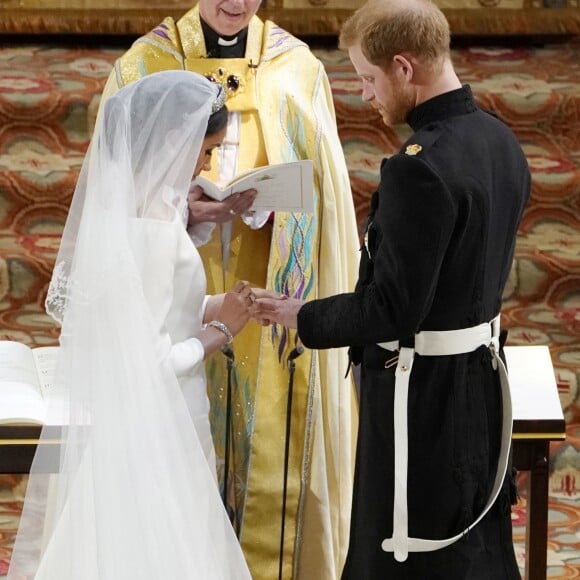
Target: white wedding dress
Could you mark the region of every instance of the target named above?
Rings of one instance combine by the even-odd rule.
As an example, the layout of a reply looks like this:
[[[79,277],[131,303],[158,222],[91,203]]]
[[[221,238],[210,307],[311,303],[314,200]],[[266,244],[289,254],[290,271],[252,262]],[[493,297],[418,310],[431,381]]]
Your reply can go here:
[[[210,116],[220,105],[219,88],[200,75],[183,71],[168,71],[143,78],[110,97],[97,126],[77,184],[47,298],[47,311],[62,324],[55,382],[67,394],[68,419],[58,435],[58,447],[52,430],[44,428],[31,470],[24,506],[7,578],[13,580],[248,580],[252,577],[218,492],[203,361],[205,349],[195,336],[201,328],[205,304],[206,280],[201,260],[181,220],[194,165],[199,156]]]
[[[191,501],[216,505],[217,485],[215,478],[215,457],[208,418],[209,402],[206,392],[202,345],[193,335],[201,328],[205,303],[205,275],[200,257],[179,218],[172,222],[140,219],[133,222],[130,234],[135,260],[145,281],[146,297],[159,332],[158,357],[167,358],[177,376],[186,407],[193,421],[207,465],[200,464],[198,452],[195,462],[205,484],[205,489],[189,491]],[[94,469],[92,452],[90,444],[85,451],[75,482],[79,493],[71,492],[82,505],[86,520],[80,538],[77,529],[75,543],[80,547],[77,564],[71,568],[69,561],[59,555],[70,551],[71,531],[68,527],[71,505],[67,502],[44,550],[35,580],[140,580],[144,578],[158,578],[216,580],[245,579],[250,578],[237,541],[228,526],[224,526],[224,537],[207,542],[202,540],[205,530],[195,530],[195,522],[191,521],[192,535],[195,543],[190,547],[182,546],[191,556],[185,559],[178,546],[173,546],[175,570],[169,574],[166,565],[157,574],[138,572],[140,555],[144,548],[125,537],[121,545],[134,553],[120,552],[117,560],[106,573],[99,564],[97,549],[99,542],[95,532],[100,527],[91,520],[101,517],[95,508],[99,503],[93,492]],[[159,497],[150,497],[141,509],[148,510],[148,502],[160,502],[159,514],[171,527],[173,518],[187,508],[183,505],[173,505],[173,497],[162,497],[163,490],[159,489]],[[215,550],[215,546],[227,546],[227,555]],[[199,452],[194,436],[190,446]],[[123,510],[120,505],[119,515],[123,518]],[[180,485],[173,480],[171,486]],[[179,397],[179,393],[173,393],[173,397]],[[193,513],[200,507],[194,506]],[[173,254],[174,260],[167,259]]]
[[[177,219],[172,222],[139,219],[134,221],[132,232],[133,251],[145,284],[146,297],[156,321],[160,338],[160,357],[170,357],[172,366],[180,384],[203,449],[211,469],[215,474],[215,455],[209,421],[209,400],[207,396],[203,347],[198,339],[192,338],[201,328],[205,308],[206,276],[200,256],[181,222]],[[166,258],[173,253],[175,261],[171,262]]]

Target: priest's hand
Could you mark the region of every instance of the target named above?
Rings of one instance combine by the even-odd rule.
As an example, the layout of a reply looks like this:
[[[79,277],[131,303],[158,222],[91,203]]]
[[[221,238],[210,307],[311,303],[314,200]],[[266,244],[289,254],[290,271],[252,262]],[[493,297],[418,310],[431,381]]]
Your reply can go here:
[[[253,313],[254,318],[262,324],[276,323],[291,328],[297,328],[297,318],[298,312],[305,303],[305,301],[284,296],[278,299],[266,298],[258,298],[255,303]]]
[[[188,196],[188,202],[189,212],[188,225],[190,226],[204,222],[219,223],[230,221],[237,216],[247,212],[251,207],[257,194],[257,190],[251,189],[234,193],[222,201],[216,201],[205,195],[203,189],[198,185],[194,185],[190,190]]]

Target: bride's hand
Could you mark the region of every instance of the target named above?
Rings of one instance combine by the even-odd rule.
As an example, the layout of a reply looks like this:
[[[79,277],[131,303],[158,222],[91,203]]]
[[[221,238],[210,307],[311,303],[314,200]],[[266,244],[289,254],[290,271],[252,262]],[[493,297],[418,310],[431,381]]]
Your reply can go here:
[[[248,282],[244,281],[237,281],[232,290],[224,295],[222,304],[217,314],[216,318],[226,325],[234,336],[240,332],[250,318],[252,308],[256,299]]]

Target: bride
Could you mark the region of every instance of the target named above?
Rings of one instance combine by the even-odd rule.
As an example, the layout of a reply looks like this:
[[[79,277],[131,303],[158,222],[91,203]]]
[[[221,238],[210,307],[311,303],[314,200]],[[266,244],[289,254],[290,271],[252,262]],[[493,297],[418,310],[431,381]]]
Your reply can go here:
[[[192,177],[209,166],[212,149],[224,139],[227,118],[223,89],[199,75],[181,70],[152,74],[124,88],[107,100],[85,159],[69,213],[47,299],[47,311],[62,324],[55,388],[68,392],[68,421],[61,434],[61,452],[57,475],[51,475],[50,430],[44,428],[29,480],[25,503],[8,576],[10,580],[34,578],[44,580],[223,580],[251,578],[242,552],[222,504],[216,482],[203,363],[205,357],[228,342],[247,322],[254,297],[248,284],[240,281],[229,294],[206,297],[203,265],[185,229],[188,190]]]

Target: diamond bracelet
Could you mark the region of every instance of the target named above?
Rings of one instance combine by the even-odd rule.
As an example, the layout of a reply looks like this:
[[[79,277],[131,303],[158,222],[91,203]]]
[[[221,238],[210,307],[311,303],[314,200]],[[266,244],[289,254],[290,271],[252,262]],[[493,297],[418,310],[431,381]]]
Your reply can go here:
[[[213,320],[207,323],[207,327],[213,327],[217,329],[223,333],[227,338],[226,344],[230,344],[234,341],[234,336],[226,325],[220,321],[216,320]]]

